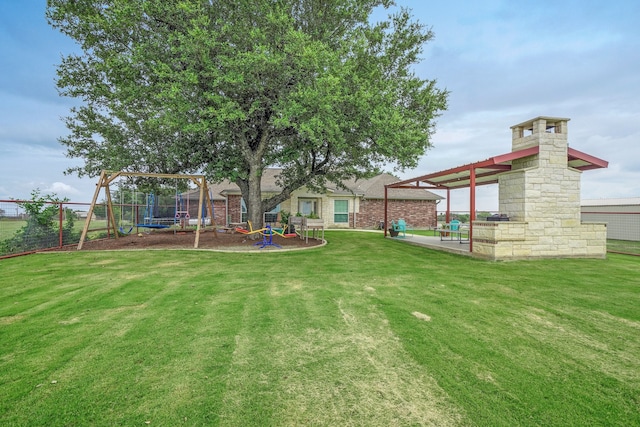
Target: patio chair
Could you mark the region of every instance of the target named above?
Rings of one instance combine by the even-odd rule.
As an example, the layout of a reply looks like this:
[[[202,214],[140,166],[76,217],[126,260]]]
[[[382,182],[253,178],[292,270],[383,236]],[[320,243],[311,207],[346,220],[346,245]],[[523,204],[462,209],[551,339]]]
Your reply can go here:
[[[408,225],[404,219],[399,219],[398,222],[398,227],[400,232],[402,233],[403,237],[407,237],[406,236],[407,231],[412,231],[413,229],[412,227]]]
[[[406,223],[405,219],[400,219],[396,222],[392,220],[391,225],[390,232],[392,237],[405,238],[406,238],[406,232],[412,229]]]

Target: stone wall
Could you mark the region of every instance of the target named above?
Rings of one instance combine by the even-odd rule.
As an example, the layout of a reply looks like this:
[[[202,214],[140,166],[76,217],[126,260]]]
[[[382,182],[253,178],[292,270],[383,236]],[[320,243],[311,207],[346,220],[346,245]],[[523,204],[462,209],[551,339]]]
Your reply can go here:
[[[563,232],[558,231],[563,227],[541,227],[539,223],[530,224],[526,222],[497,222],[475,221],[473,225],[473,255],[478,257],[496,260],[567,257],[605,258],[606,254],[606,227],[600,223],[585,223],[572,227],[565,227]]]

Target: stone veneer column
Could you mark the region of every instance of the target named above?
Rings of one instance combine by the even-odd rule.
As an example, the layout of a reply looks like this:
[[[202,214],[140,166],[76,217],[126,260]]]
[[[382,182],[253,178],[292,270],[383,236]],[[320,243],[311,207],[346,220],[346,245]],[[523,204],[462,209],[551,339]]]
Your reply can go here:
[[[512,165],[512,171],[499,177],[500,212],[508,214],[512,219],[520,221],[549,221],[551,217],[555,218],[559,215],[564,218],[570,217],[579,220],[579,172],[569,170],[567,166],[567,151],[568,147],[567,126],[568,119],[564,118],[539,117],[512,127],[512,150],[516,151],[537,146],[539,150],[539,154],[514,161]]]
[[[499,210],[510,217],[512,223],[474,223],[474,252],[479,251],[478,255],[496,259],[571,256],[605,257],[606,251],[606,227],[601,224],[580,224],[580,172],[568,167],[568,118],[539,117],[512,127],[512,150],[516,151],[539,146],[538,153],[512,162],[512,170],[499,176]]]

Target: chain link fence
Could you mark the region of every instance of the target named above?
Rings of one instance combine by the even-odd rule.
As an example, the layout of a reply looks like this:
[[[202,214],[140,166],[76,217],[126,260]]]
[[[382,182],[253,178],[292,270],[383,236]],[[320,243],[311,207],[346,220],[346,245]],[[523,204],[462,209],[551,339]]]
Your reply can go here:
[[[60,248],[67,245],[77,245],[79,241],[90,203],[59,202],[38,202],[23,200],[0,200],[0,258],[4,258],[54,248]],[[96,205],[92,223],[91,238],[107,236],[107,222],[104,205]],[[29,215],[25,206],[35,203],[41,203],[38,215]]]
[[[611,252],[615,252],[635,254],[640,254],[640,211],[636,205],[634,211],[629,209],[624,210],[614,207],[597,207],[589,206],[582,209],[581,216],[582,222],[598,222],[607,224],[607,250]]]

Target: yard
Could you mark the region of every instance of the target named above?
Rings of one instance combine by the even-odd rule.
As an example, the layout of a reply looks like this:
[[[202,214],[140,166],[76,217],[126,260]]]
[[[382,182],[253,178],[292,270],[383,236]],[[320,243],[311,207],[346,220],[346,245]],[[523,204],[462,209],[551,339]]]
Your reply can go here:
[[[640,426],[640,258],[609,253],[606,260],[550,260],[492,263],[411,246],[368,232],[326,232],[328,245],[306,251],[275,253],[226,253],[186,250],[57,252],[0,260],[0,425],[309,425],[560,426],[579,425]]]

